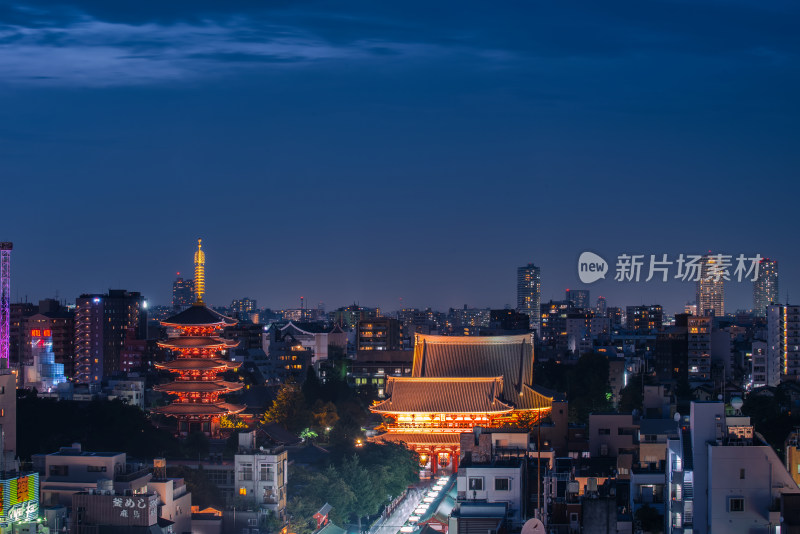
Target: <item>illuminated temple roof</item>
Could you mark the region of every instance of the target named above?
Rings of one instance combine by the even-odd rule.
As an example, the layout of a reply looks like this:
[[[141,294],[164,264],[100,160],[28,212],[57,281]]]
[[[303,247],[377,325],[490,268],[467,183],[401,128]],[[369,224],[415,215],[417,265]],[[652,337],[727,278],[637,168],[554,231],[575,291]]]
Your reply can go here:
[[[170,416],[194,416],[198,417],[219,416],[234,413],[238,413],[244,410],[246,406],[232,404],[223,402],[213,403],[186,403],[177,402],[166,406],[156,408],[152,411]]]
[[[371,441],[377,441],[395,443],[403,443],[419,445],[458,445],[460,441],[460,433],[431,432],[425,433],[418,433],[410,432],[408,433],[388,433],[382,434],[371,439]]]
[[[154,364],[156,368],[174,371],[196,371],[225,370],[230,369],[234,370],[241,366],[239,363],[217,359],[197,358],[179,358],[172,361]]]
[[[499,400],[517,409],[526,410],[550,407],[552,400],[551,394],[533,385],[533,371],[534,355],[531,334],[504,336],[442,336],[417,334],[415,344],[412,371],[412,377],[423,378],[489,378],[502,377],[502,390],[498,395]]]
[[[181,393],[193,392],[206,393],[222,393],[241,390],[244,384],[234,382],[230,382],[221,380],[213,381],[200,381],[178,380],[167,384],[157,385],[152,388],[158,391]]]
[[[464,414],[487,413],[506,413],[512,411],[513,407],[498,400],[503,388],[503,377],[485,378],[411,378],[387,377],[386,394],[391,398],[371,408],[374,413],[460,413]]]
[[[236,320],[225,316],[205,306],[204,304],[197,302],[185,310],[169,318],[162,322],[162,326],[173,326],[177,327],[188,326],[210,326],[214,325],[229,326],[237,323]]]
[[[234,347],[238,345],[238,341],[234,340],[225,339],[217,337],[201,336],[181,336],[158,342],[159,346],[172,349],[191,348],[214,349],[224,349]]]

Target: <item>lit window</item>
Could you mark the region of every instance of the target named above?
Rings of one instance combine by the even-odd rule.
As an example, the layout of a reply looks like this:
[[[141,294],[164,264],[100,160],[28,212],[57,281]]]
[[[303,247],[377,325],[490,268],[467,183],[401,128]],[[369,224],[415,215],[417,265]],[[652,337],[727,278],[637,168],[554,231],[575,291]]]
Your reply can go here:
[[[247,489],[244,487],[240,487],[239,490],[239,495],[246,496],[247,494]]]

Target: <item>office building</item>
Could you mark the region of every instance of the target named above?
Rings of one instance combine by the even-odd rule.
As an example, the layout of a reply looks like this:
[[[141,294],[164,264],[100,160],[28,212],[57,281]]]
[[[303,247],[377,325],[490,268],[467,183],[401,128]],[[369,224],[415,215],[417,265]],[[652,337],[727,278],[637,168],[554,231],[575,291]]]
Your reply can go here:
[[[75,335],[74,312],[62,306],[56,300],[48,299],[39,302],[36,313],[22,319],[20,332],[23,343],[21,350],[22,356],[20,361],[24,364],[31,364],[34,350],[33,339],[36,332],[42,333],[48,330],[52,343],[52,349],[55,363],[64,365],[64,374],[69,377],[74,376],[75,353]]]
[[[767,308],[771,304],[778,303],[779,296],[778,275],[778,261],[767,258],[763,258],[759,263],[759,271],[757,279],[753,284],[753,299],[754,301],[753,314],[759,317],[765,317]]]
[[[176,280],[173,282],[172,301],[173,312],[180,312],[192,305],[194,301],[194,279],[185,279],[180,276],[180,272],[178,272]]]
[[[565,300],[571,303],[574,308],[578,308],[586,310],[590,308],[590,290],[584,290],[566,289],[566,295]]]
[[[723,268],[718,263],[718,258],[713,255],[704,255],[701,260],[700,277],[696,284],[697,289],[696,293],[697,311],[697,315],[704,316],[712,315],[717,317],[721,317],[725,315],[724,302],[724,278],[721,276],[717,277],[716,269]]]
[[[541,277],[540,268],[531,263],[517,269],[517,311],[524,313],[530,317],[530,327],[538,332],[540,327],[541,282]]]
[[[607,302],[605,297],[599,296],[596,301],[595,310],[596,315],[602,317],[606,317],[607,306]]]
[[[133,329],[138,339],[145,339],[147,332],[146,301],[140,293],[123,290],[109,290],[108,294],[83,294],[76,300],[75,325],[75,381],[84,384],[99,384],[103,379],[121,371],[121,355],[129,329]]]

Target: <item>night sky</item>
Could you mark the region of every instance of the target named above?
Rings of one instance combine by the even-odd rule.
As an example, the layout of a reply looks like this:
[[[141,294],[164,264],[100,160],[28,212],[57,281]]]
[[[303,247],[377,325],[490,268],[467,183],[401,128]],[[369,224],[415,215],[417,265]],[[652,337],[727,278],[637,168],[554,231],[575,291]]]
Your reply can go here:
[[[502,306],[515,303],[516,267],[532,261],[542,268],[542,299],[562,298],[565,287],[580,288],[575,264],[579,253],[591,249],[613,263],[619,253],[760,253],[780,260],[781,298],[800,302],[798,185],[800,4],[788,1],[458,2],[255,2],[214,0],[155,2],[99,0],[67,3],[21,2],[0,6],[0,239],[14,241],[12,292],[15,300],[58,296],[72,302],[78,294],[120,287],[143,292],[152,303],[168,303],[175,271],[190,272],[196,238],[203,237],[207,258],[207,301],[219,306],[246,295],[271,308],[297,307],[302,294],[312,306],[323,300],[329,309],[354,302],[391,310],[401,307]],[[660,303],[673,313],[694,297],[694,283],[617,283],[610,278],[587,287],[614,305]],[[752,307],[751,284],[729,284],[727,310]]]

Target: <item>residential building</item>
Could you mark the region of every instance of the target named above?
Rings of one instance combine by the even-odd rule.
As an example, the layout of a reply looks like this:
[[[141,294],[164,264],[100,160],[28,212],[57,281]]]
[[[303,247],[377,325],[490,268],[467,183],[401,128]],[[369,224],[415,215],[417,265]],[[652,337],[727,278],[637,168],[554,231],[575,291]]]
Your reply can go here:
[[[361,351],[366,350],[401,350],[403,345],[401,324],[399,320],[388,317],[380,317],[359,321],[356,330],[357,350]]]
[[[688,419],[682,420],[679,438],[668,440],[667,478],[670,496],[665,503],[666,527],[668,533],[699,534],[722,531],[732,534],[758,532],[777,534],[790,525],[782,523],[780,504],[787,496],[797,497],[800,490],[774,451],[753,429],[748,416],[727,416],[723,402],[692,402]]]
[[[75,376],[76,382],[84,384],[99,384],[103,378],[111,376],[121,370],[121,355],[129,328],[133,329],[138,339],[145,339],[147,334],[146,303],[144,298],[140,293],[123,290],[109,290],[108,294],[81,295],[76,302],[75,325],[75,351],[76,355]]]
[[[767,386],[774,387],[780,383],[780,351],[777,350],[769,351],[769,344],[765,341],[754,340],[751,344],[751,350],[750,354],[751,362],[751,376],[750,383],[752,388]]]
[[[698,317],[688,317],[688,366],[687,373],[689,381],[706,381],[711,379],[711,345],[712,317],[708,316]]]
[[[712,315],[716,317],[723,317],[725,313],[724,302],[724,278],[715,270],[723,268],[717,256],[708,254],[703,256],[701,260],[700,271],[700,277],[696,284],[697,289],[696,294],[697,310],[697,314],[701,316],[707,316]]]
[[[72,497],[73,512],[70,533],[75,534],[92,534],[117,531],[134,534],[143,534],[155,532],[174,532],[167,528],[173,523],[165,524],[163,529],[159,528],[158,506],[159,498],[157,494],[148,492],[133,495],[115,491],[111,480],[103,479],[95,490],[76,492]]]
[[[20,332],[22,337],[22,363],[30,363],[32,354],[32,332],[49,330],[51,339],[55,363],[64,365],[64,374],[69,377],[74,376],[75,345],[75,335],[74,312],[60,305],[58,301],[51,299],[39,301],[37,313],[24,318],[22,324]]]
[[[767,307],[771,304],[778,303],[779,296],[778,273],[778,261],[767,258],[763,258],[759,263],[759,269],[758,276],[753,285],[753,314],[759,317],[766,317]]]
[[[166,462],[164,458],[156,458],[154,461],[153,478],[147,483],[148,493],[155,493],[158,497],[158,518],[161,518],[163,523],[170,522],[173,533],[180,534],[192,532],[192,497],[183,478],[167,478],[166,473]]]
[[[635,421],[632,414],[608,413],[592,413],[589,417],[589,448],[591,457],[616,457],[623,453],[631,453],[635,451],[639,430],[639,422]]]
[[[41,474],[41,502],[43,506],[60,506],[72,507],[72,499],[74,494],[98,489],[102,480],[111,479],[113,490],[119,493],[144,496],[148,493],[147,485],[152,477],[149,467],[141,464],[128,464],[125,452],[93,452],[83,451],[80,444],[76,443],[69,447],[62,447],[58,452],[47,454],[36,454],[32,456],[33,467]]]
[[[288,468],[288,457],[286,449],[282,446],[262,447],[256,447],[256,432],[239,433],[239,449],[235,457],[236,489],[237,498],[234,500],[241,506],[248,503],[260,518],[270,513],[281,520],[286,518],[285,512],[287,500]]]
[[[785,444],[785,455],[786,467],[796,484],[800,485],[800,428],[788,434]]]
[[[230,311],[232,317],[242,321],[248,321],[251,313],[257,311],[257,303],[255,299],[245,297],[240,299],[234,299],[231,304]]]
[[[626,323],[627,329],[635,332],[650,333],[657,333],[662,329],[663,321],[663,310],[661,305],[643,305],[639,306],[626,306]]]
[[[767,310],[767,360],[773,365],[779,361],[781,380],[800,380],[800,306],[788,305],[768,305]]]
[[[531,328],[538,331],[540,326],[541,283],[541,275],[540,268],[531,263],[517,269],[517,311],[528,315]]]

